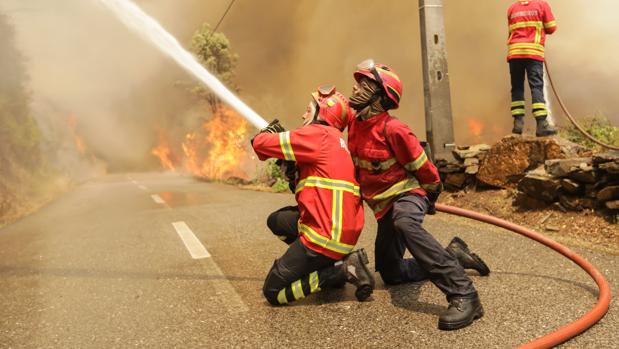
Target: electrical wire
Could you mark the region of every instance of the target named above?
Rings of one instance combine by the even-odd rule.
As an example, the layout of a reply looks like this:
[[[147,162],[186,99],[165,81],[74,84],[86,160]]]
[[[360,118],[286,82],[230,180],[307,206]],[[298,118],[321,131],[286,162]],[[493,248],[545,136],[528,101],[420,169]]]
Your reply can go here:
[[[215,33],[218,29],[220,25],[232,7],[234,3],[237,0],[231,0],[227,8],[212,31],[212,33]]]

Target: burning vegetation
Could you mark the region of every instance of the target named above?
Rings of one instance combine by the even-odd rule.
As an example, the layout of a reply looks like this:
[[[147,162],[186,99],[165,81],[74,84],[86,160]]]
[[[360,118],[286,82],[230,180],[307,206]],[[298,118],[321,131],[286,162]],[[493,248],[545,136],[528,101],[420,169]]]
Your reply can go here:
[[[159,158],[162,168],[166,170],[185,172],[198,177],[213,180],[223,180],[233,177],[248,179],[248,174],[246,169],[252,160],[247,148],[248,132],[248,123],[229,108],[219,107],[209,119],[203,122],[199,129],[186,134],[183,141],[175,147],[171,144],[168,137],[164,132],[160,131],[158,145],[152,149],[152,154]]]

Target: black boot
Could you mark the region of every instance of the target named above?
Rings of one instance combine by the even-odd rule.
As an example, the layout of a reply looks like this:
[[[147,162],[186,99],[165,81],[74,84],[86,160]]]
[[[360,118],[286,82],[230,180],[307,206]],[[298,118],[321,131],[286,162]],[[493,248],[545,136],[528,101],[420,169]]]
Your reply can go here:
[[[515,134],[519,134],[519,135],[523,133],[524,123],[524,115],[519,115],[512,117],[514,118],[513,125],[512,133]]]
[[[554,126],[550,125],[548,121],[546,116],[542,116],[540,117],[536,117],[537,126],[536,127],[536,136],[538,137],[551,136],[557,134],[557,130]]]
[[[456,258],[461,266],[465,269],[472,269],[477,271],[481,276],[485,276],[489,275],[490,271],[489,267],[486,264],[479,256],[474,253],[470,251],[467,245],[463,240],[458,237],[454,237],[448,246],[447,245],[446,251]]]
[[[359,249],[346,256],[342,262],[342,271],[346,273],[346,281],[351,283],[356,286],[355,296],[359,301],[363,301],[370,297],[375,287],[375,281],[373,275],[366,266],[369,262],[367,255],[364,249]]]
[[[472,297],[455,297],[450,299],[448,308],[439,316],[438,328],[442,330],[456,330],[468,326],[475,320],[480,318],[484,315],[484,311],[477,293]]]

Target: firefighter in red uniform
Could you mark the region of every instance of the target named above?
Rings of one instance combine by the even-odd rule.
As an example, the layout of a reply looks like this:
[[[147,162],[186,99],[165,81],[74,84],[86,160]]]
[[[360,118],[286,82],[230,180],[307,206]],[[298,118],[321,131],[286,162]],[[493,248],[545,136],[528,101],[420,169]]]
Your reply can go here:
[[[434,213],[434,204],[442,188],[437,169],[428,159],[418,140],[406,125],[386,112],[398,107],[402,93],[402,85],[397,74],[387,66],[367,60],[359,64],[354,74],[356,82],[349,100],[351,107],[358,112],[349,129],[349,148],[357,169],[357,179],[361,185],[362,197],[373,210],[378,223],[378,230],[375,243],[376,269],[386,284],[395,284],[431,280],[447,297],[450,306],[439,317],[438,327],[446,331],[465,327],[483,315],[483,309],[476,291],[464,268],[476,269],[481,275],[488,275],[489,269],[477,255],[471,252],[461,239],[455,237],[445,250],[435,238],[422,227],[425,213]],[[405,248],[409,250],[414,258],[404,259]]]
[[[264,283],[263,292],[267,300],[274,305],[286,304],[326,288],[342,286],[347,280],[356,286],[356,297],[362,302],[373,293],[374,279],[367,267],[368,260],[364,250],[352,251],[363,228],[363,208],[358,184],[355,179],[354,166],[341,131],[347,126],[353,114],[345,97],[330,86],[324,86],[312,94],[312,99],[304,116],[304,127],[286,132],[276,120],[260,132],[252,141],[252,146],[260,159],[276,158],[295,163],[298,171],[295,190],[298,207],[287,207],[272,213],[268,220],[268,225],[274,233],[290,246],[287,252],[275,262]]]
[[[555,135],[557,131],[547,120],[548,114],[544,94],[544,56],[546,36],[556,32],[557,24],[550,7],[546,1],[538,0],[518,0],[509,7],[508,12],[509,38],[508,43],[508,58],[512,88],[511,93],[512,99],[511,110],[514,121],[512,133],[517,134],[522,134],[524,125],[525,107],[524,87],[525,75],[527,76],[532,96],[532,106],[533,114],[536,120],[536,137]]]

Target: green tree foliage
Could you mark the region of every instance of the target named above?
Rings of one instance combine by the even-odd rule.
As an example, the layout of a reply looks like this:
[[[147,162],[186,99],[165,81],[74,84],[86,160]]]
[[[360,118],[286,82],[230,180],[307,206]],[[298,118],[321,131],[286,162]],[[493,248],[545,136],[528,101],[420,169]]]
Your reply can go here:
[[[238,86],[234,83],[235,71],[238,59],[238,55],[233,52],[231,48],[230,43],[226,36],[220,32],[213,32],[208,24],[203,24],[203,26],[195,32],[192,38],[191,45],[192,50],[202,64],[225,85],[232,90],[238,92]],[[201,87],[197,87],[194,91],[206,99],[213,110],[217,109],[221,103],[215,95],[206,90]]]
[[[0,64],[0,138],[2,142],[0,149],[0,157],[5,163],[14,163],[29,167],[34,167],[38,165],[41,157],[39,147],[41,140],[41,134],[36,122],[30,113],[29,106],[29,95],[25,86],[27,82],[27,74],[23,63],[24,59],[16,48],[14,31],[6,17],[0,13]]]
[[[581,125],[588,133],[598,140],[606,144],[617,146],[619,146],[619,128],[612,125],[606,116],[597,114],[599,115],[590,116],[585,118]],[[577,129],[573,125],[569,125],[561,130],[561,135],[565,138],[575,143],[580,144],[588,148],[599,150],[602,148],[601,147],[587,138]]]

